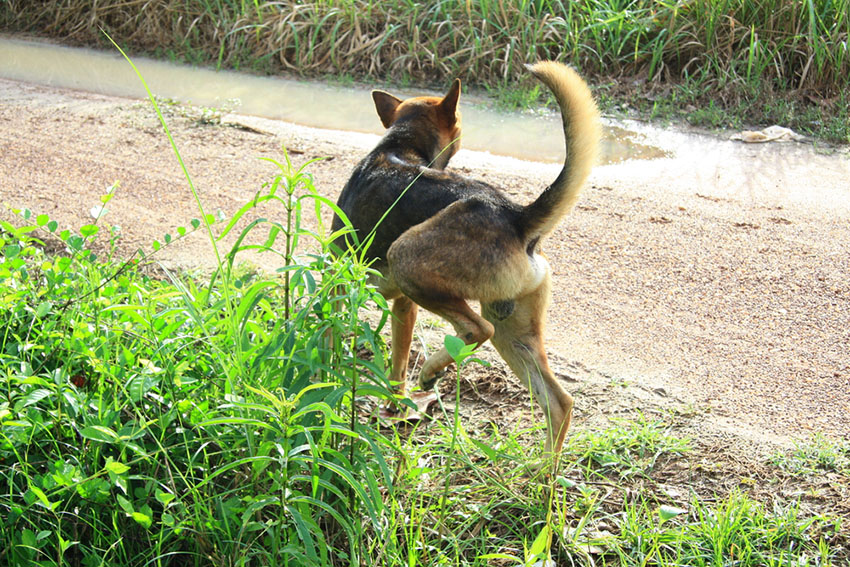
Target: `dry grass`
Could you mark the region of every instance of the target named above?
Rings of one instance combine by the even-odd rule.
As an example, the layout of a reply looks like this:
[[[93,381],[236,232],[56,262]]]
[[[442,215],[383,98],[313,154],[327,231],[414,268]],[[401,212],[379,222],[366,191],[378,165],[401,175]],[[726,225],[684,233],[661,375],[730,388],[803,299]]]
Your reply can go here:
[[[226,0],[109,0],[96,3],[74,0],[35,3],[28,0],[8,0],[0,10],[0,24],[4,29],[27,30],[82,44],[103,42],[100,27],[129,47],[149,51],[160,50],[229,67],[253,66],[268,70],[283,69],[304,75],[345,74],[357,77],[422,82],[443,81],[454,74],[478,84],[493,85],[522,74],[521,64],[541,58],[562,58],[600,76],[641,76],[662,82],[697,77],[714,88],[738,84],[762,84],[773,90],[802,89],[824,98],[834,97],[849,84],[850,58],[848,51],[850,0],[739,0],[672,2],[637,0],[568,2],[563,0],[466,1],[448,0],[420,4],[407,0],[318,0],[313,2]]]

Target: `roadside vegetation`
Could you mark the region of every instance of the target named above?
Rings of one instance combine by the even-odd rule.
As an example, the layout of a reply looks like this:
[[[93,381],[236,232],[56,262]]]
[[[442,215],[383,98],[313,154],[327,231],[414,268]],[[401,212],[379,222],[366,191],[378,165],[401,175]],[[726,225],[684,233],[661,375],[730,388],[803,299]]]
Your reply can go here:
[[[17,222],[0,221],[0,561],[15,566],[241,565],[522,566],[837,566],[850,562],[850,537],[843,503],[850,492],[850,447],[819,436],[791,450],[740,465],[732,454],[712,454],[684,432],[690,416],[658,411],[609,419],[606,426],[574,429],[557,470],[541,462],[542,429],[463,415],[461,408],[473,402],[461,378],[479,364],[470,350],[447,339],[457,369],[433,418],[409,426],[383,424],[373,417],[379,403],[397,403],[386,380],[386,304],[366,280],[371,270],[359,260],[359,249],[331,255],[334,237],[321,222],[334,207],[313,184],[308,162],[296,167],[283,151],[276,174],[237,212],[226,219],[209,214],[199,198],[195,216],[129,259],[115,257],[121,232],[108,224],[112,190],[91,206],[92,223],[71,231],[41,211],[16,210]],[[210,275],[172,273],[156,263],[157,253],[195,231],[206,235],[219,267]],[[270,275],[248,267],[241,260],[248,252],[273,255],[281,269]],[[273,206],[276,220],[258,218],[259,206]],[[721,486],[703,482],[712,476],[726,479]],[[187,173],[187,189],[198,197]]]
[[[432,2],[349,0],[263,2],[256,0],[154,0],[143,4],[113,0],[94,3],[79,1],[35,3],[24,0],[8,0],[0,5],[0,29],[53,37],[70,44],[105,45],[102,28],[130,51],[223,68],[394,84],[444,86],[450,77],[459,76],[469,85],[490,91],[503,106],[539,105],[540,92],[523,71],[523,64],[542,58],[556,58],[573,64],[590,76],[605,110],[637,117],[689,121],[694,125],[715,128],[778,124],[833,142],[850,143],[850,0],[699,0],[666,2],[637,0],[567,2],[562,0],[475,1],[439,0]]]

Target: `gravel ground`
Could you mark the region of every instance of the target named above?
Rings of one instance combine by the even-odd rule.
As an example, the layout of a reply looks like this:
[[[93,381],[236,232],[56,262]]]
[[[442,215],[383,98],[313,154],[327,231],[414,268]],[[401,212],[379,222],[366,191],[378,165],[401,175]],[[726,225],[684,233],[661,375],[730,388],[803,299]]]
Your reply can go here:
[[[575,379],[576,368],[689,405],[703,417],[705,426],[760,440],[783,443],[819,432],[850,440],[850,158],[845,150],[821,153],[808,144],[745,145],[710,136],[651,131],[634,124],[646,140],[667,150],[666,158],[598,166],[576,210],[549,239],[545,248],[555,272],[548,338],[556,369]],[[121,182],[106,221],[122,226],[121,252],[126,255],[199,216],[191,193],[150,107],[139,102],[0,80],[0,201],[49,215],[63,226],[76,227],[91,222],[89,212],[112,182]],[[374,136],[316,129],[245,117],[234,119],[255,129],[201,126],[185,111],[172,107],[167,120],[208,211],[233,212],[275,174],[275,167],[258,157],[281,158],[281,143],[289,149],[296,165],[317,157],[332,158],[310,166],[318,189],[335,199],[356,162],[376,143]],[[457,170],[500,186],[520,201],[530,201],[557,173],[558,167],[462,150],[451,164]],[[189,268],[209,266],[214,257],[206,240],[197,233],[165,249],[158,258],[166,264]],[[619,403],[614,388],[608,404],[593,402],[603,412]],[[373,113],[367,99],[363,111]]]

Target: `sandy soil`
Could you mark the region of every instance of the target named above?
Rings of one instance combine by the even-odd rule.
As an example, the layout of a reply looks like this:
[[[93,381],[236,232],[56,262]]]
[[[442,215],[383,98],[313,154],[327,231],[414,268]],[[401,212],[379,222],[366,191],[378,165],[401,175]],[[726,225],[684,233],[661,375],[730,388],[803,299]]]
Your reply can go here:
[[[820,432],[850,440],[850,160],[846,151],[816,152],[811,145],[745,145],[713,137],[646,131],[645,138],[669,151],[666,158],[598,166],[577,208],[545,245],[555,274],[548,337],[554,367],[577,396],[577,426],[605,414],[687,408],[705,434],[741,436],[754,442],[784,443]],[[128,255],[199,216],[192,195],[151,109],[145,103],[0,80],[0,200],[11,207],[28,207],[72,228],[91,222],[90,211],[111,183],[121,182],[105,221],[122,226],[121,254]],[[332,158],[309,166],[318,189],[334,200],[353,167],[375,142],[375,136],[323,130],[246,117],[232,118],[252,129],[199,125],[185,110],[170,108],[168,122],[208,212],[234,212],[276,173],[275,167],[260,157],[281,158],[282,143],[291,151],[296,165],[320,157]],[[463,151],[452,162],[454,169],[501,186],[519,201],[528,201],[556,176],[558,167]],[[202,234],[195,234],[165,249],[157,258],[166,263],[189,268],[210,266],[214,257]],[[494,353],[488,352],[495,368],[474,373],[496,385],[511,382]],[[500,391],[498,386],[478,392],[482,399]]]

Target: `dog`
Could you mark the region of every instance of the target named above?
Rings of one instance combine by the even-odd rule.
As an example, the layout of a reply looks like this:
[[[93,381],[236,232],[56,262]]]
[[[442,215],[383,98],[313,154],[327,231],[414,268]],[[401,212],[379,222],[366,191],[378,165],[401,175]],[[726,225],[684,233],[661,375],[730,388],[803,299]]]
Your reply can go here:
[[[380,274],[376,282],[379,292],[392,303],[390,380],[402,396],[406,394],[407,369],[418,305],[446,319],[465,343],[480,345],[489,339],[514,373],[529,386],[548,423],[544,453],[559,455],[569,426],[574,402],[549,369],[544,344],[544,327],[550,296],[551,268],[541,249],[541,242],[573,206],[595,162],[600,135],[599,112],[587,84],[571,67],[545,60],[526,68],[553,92],[561,110],[567,157],[559,176],[529,205],[516,204],[490,184],[446,171],[447,163],[460,147],[461,118],[458,106],[461,84],[456,78],[444,97],[424,96],[403,100],[380,90],[372,91],[373,102],[386,132],[376,147],[356,166],[337,203],[361,242],[374,237],[364,256]],[[444,347],[426,359],[418,377],[421,389],[430,390],[453,359]],[[341,236],[338,245],[344,249],[355,241],[350,235]],[[341,230],[346,223],[336,214],[331,228]],[[479,300],[482,314],[478,315],[466,301]]]

